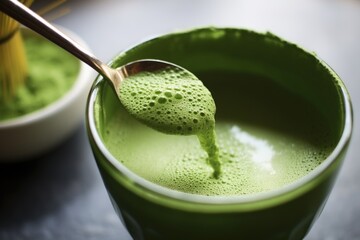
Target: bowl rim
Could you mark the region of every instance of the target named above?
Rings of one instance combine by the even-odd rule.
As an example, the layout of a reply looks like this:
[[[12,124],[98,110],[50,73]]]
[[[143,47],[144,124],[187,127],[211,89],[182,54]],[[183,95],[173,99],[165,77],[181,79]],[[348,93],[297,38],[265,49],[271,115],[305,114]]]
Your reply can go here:
[[[303,49],[292,43],[279,38],[286,43],[296,46],[301,50],[317,59],[322,66],[330,72],[335,81],[334,84],[339,84],[341,102],[343,101],[344,126],[339,140],[333,150],[325,160],[316,168],[306,175],[295,181],[289,184],[274,190],[245,195],[225,196],[204,196],[181,192],[163,187],[149,181],[139,176],[127,168],[110,153],[102,141],[95,124],[94,107],[96,98],[99,93],[100,83],[105,80],[98,76],[90,92],[88,100],[86,118],[89,135],[104,158],[115,170],[117,175],[122,176],[125,180],[121,181],[130,181],[127,185],[130,191],[140,194],[145,198],[170,206],[183,209],[198,211],[204,210],[208,212],[211,211],[234,211],[234,209],[248,211],[273,206],[293,198],[305,191],[313,187],[311,183],[325,174],[325,172],[335,164],[337,159],[347,147],[351,138],[353,126],[353,114],[350,96],[343,82],[338,75],[330,66],[317,56],[310,51]],[[153,37],[132,46],[119,53],[117,57],[137,46],[164,37],[181,33],[187,33],[209,28],[205,27],[172,32]],[[246,31],[261,35],[267,34],[267,32],[259,32],[242,28],[211,28],[223,30],[228,29]]]
[[[17,117],[4,120],[0,122],[0,131],[3,129],[11,129],[29,125],[42,120],[60,111],[74,101],[79,94],[90,85],[89,82],[89,76],[91,76],[93,70],[84,63],[82,61],[78,60],[80,64],[78,74],[73,84],[69,90],[53,102],[41,108],[34,111]],[[90,49],[86,42],[76,34],[70,30],[62,26],[54,25],[59,29],[65,33],[77,42],[86,49],[90,51]],[[21,30],[29,31],[33,34],[37,34],[30,29],[22,26]]]

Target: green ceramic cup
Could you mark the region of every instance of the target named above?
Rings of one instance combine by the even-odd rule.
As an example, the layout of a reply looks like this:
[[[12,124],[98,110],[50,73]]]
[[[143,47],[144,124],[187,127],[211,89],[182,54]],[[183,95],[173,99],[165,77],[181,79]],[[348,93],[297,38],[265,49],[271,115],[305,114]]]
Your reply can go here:
[[[240,29],[203,28],[161,36],[142,43],[120,54],[110,64],[116,67],[137,59],[162,59],[182,66],[195,73],[208,70],[239,71],[266,76],[273,81],[269,84],[279,84],[290,92],[301,96],[321,111],[331,126],[332,132],[330,136],[335,142],[332,152],[321,164],[307,175],[289,185],[267,192],[244,196],[220,197],[199,197],[172,191],[147,181],[132,172],[111,155],[102,141],[103,127],[107,123],[107,119],[117,108],[119,103],[110,88],[100,75],[96,80],[88,98],[87,115],[87,126],[89,138],[97,164],[115,210],[134,239],[265,239],[301,239],[305,236],[323,208],[341,166],[352,133],[352,114],[350,98],[345,86],[335,72],[316,56],[269,33],[263,34]]]

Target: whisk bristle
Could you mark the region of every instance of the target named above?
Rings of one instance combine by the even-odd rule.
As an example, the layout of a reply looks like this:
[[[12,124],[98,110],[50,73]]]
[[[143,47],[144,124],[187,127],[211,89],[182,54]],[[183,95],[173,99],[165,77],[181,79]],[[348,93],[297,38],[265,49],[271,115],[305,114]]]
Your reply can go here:
[[[0,11],[0,100],[10,99],[11,97],[19,86],[24,83],[27,75],[27,66],[26,55],[22,38],[21,33],[19,30],[19,23],[14,20],[6,15]],[[28,7],[32,4],[33,0],[19,0]]]
[[[0,44],[0,82],[1,80],[0,96],[4,99],[9,99],[13,94],[19,85],[20,86],[25,81],[27,74],[27,63],[23,43],[22,36],[18,30],[11,39],[4,43]]]

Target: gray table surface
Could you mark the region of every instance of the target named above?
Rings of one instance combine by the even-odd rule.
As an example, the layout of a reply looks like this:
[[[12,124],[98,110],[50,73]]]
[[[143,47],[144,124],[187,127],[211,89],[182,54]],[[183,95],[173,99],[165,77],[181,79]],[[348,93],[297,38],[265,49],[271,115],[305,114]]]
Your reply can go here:
[[[355,125],[353,137],[346,159],[332,193],[322,214],[306,238],[307,240],[324,239],[328,240],[347,239],[360,239],[360,163],[357,158],[360,154],[359,142],[360,138],[356,115],[360,109],[360,0],[298,0],[289,1],[271,0],[256,1],[204,0],[174,0],[170,1],[152,0],[106,0],[102,1],[90,0],[70,0],[62,6],[72,9],[69,13],[54,22],[75,32],[84,39],[99,58],[107,61],[121,50],[152,36],[176,30],[211,25],[249,28],[261,31],[270,31],[315,52],[331,66],[342,77],[352,97],[355,116]],[[99,239],[110,240],[114,239],[130,240],[131,238],[114,213],[93,158],[87,139],[84,124],[76,132],[61,145],[47,154],[22,164],[0,164],[0,240],[34,239],[38,240],[53,239]]]

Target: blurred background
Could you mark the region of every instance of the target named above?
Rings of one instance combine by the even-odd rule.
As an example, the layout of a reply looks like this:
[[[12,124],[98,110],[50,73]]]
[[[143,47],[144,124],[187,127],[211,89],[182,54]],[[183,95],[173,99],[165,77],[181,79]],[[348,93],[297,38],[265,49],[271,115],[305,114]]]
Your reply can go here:
[[[357,156],[360,156],[360,133],[358,127],[357,115],[360,110],[360,0],[262,0],[174,0],[170,1],[156,0],[69,0],[45,16],[54,23],[72,30],[87,42],[94,54],[104,61],[108,61],[122,50],[151,37],[173,31],[203,26],[223,26],[247,28],[259,31],[269,31],[316,53],[338,73],[345,83],[352,97],[355,116],[355,125],[351,145],[337,182],[322,214],[306,238],[308,240],[319,240],[360,239],[360,185],[360,163]],[[0,164],[0,240],[35,239],[82,239],[127,240],[131,239],[112,208],[94,161],[87,139],[84,124],[66,142],[51,152],[37,159],[19,164]],[[35,0],[33,10],[39,9],[51,1]]]

